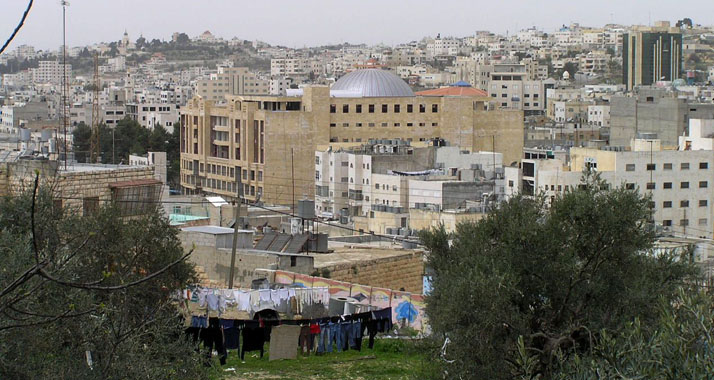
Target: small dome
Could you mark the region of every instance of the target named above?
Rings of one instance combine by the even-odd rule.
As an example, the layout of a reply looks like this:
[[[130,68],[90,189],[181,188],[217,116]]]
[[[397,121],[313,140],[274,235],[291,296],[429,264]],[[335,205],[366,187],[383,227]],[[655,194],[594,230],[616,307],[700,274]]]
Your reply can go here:
[[[393,73],[379,69],[360,69],[352,72],[342,77],[333,84],[330,90],[349,94],[350,96],[363,97],[411,97],[415,96],[412,90],[407,83]]]

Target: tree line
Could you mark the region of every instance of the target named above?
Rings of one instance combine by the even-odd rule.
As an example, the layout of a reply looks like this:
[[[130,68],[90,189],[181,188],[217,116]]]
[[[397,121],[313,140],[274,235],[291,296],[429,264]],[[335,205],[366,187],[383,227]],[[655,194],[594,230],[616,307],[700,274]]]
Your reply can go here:
[[[113,128],[103,124],[99,125],[100,136],[99,140],[101,163],[108,164],[128,164],[129,154],[144,155],[150,151],[167,153],[167,174],[169,184],[173,187],[177,187],[180,181],[179,177],[180,163],[180,130],[177,126],[170,135],[165,128],[159,124],[152,129],[144,128],[137,121],[126,118],[117,122]],[[91,127],[82,122],[75,127],[73,134],[73,148],[75,156],[78,162],[86,163],[90,161],[91,139],[92,134]]]

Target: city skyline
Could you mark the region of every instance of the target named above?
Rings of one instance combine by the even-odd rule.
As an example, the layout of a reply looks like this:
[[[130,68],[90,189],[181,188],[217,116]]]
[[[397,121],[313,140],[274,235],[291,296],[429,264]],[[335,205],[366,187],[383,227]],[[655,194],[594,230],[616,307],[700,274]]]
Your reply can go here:
[[[714,14],[714,3],[698,2],[696,14],[684,12],[682,5],[664,1],[600,2],[596,5],[580,4],[558,0],[546,7],[526,1],[511,0],[494,4],[481,4],[457,0],[448,0],[437,5],[444,12],[434,11],[434,4],[426,1],[397,1],[386,4],[372,0],[365,1],[349,10],[344,10],[344,4],[325,0],[308,0],[299,4],[285,4],[242,2],[228,4],[218,0],[209,0],[198,3],[183,0],[146,2],[129,0],[117,3],[78,0],[71,2],[67,12],[67,40],[69,46],[83,46],[101,42],[118,41],[126,29],[133,41],[141,35],[148,39],[170,39],[173,32],[183,32],[193,37],[209,29],[214,35],[227,39],[237,37],[248,40],[260,40],[271,44],[297,48],[341,43],[396,44],[436,35],[461,37],[471,35],[479,29],[505,34],[534,26],[546,32],[553,32],[563,25],[573,22],[586,26],[599,27],[609,23],[628,25],[637,24],[646,25],[657,20],[667,20],[674,24],[679,19],[690,17],[695,23],[705,25],[714,24],[714,17],[700,19],[701,15]],[[9,48],[24,44],[32,45],[44,50],[55,50],[61,45],[61,5],[57,2],[36,2],[23,28]],[[13,0],[12,5],[0,17],[0,33],[8,37],[27,5],[25,1]],[[107,24],[106,17],[96,15],[115,16],[119,21]],[[494,14],[509,17],[506,21]]]

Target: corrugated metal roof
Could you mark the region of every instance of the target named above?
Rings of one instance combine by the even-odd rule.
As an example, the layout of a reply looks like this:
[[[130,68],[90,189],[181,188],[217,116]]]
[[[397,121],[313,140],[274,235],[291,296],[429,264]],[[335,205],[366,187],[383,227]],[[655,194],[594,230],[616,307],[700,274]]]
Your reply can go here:
[[[331,87],[331,91],[341,92],[353,94],[358,97],[413,97],[414,93],[406,82],[391,72],[379,69],[360,69],[352,72],[344,76],[335,82]]]

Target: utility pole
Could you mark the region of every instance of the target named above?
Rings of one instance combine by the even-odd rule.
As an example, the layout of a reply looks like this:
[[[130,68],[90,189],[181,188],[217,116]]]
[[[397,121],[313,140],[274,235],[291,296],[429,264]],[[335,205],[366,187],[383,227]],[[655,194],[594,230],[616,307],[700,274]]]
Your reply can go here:
[[[90,163],[98,163],[100,153],[100,132],[99,128],[100,120],[100,114],[98,98],[99,98],[99,91],[100,83],[98,67],[98,53],[95,53],[94,62],[94,84],[92,106],[92,117],[90,159]]]
[[[492,155],[493,163],[494,179],[496,179],[496,159],[495,140],[495,135],[496,134],[492,135]]]
[[[62,27],[63,29],[63,61],[62,65],[63,65],[62,91],[62,120],[64,139],[63,146],[64,144],[64,167],[67,171],[67,165],[68,147],[67,143],[68,113],[68,104],[67,100],[68,92],[68,88],[66,66],[66,7],[69,6],[69,2],[65,0],[61,0],[63,15]]]
[[[232,290],[234,283],[235,263],[237,246],[238,238],[238,230],[240,213],[240,209],[243,197],[243,186],[241,182],[241,171],[239,167],[237,171],[236,170],[237,198],[234,202],[234,207],[233,240],[231,254],[231,262],[230,266],[228,288]]]
[[[292,192],[291,190],[292,196],[292,214],[295,215],[295,190],[294,192],[295,187],[294,168],[294,148],[291,148],[291,170],[292,188]]]

